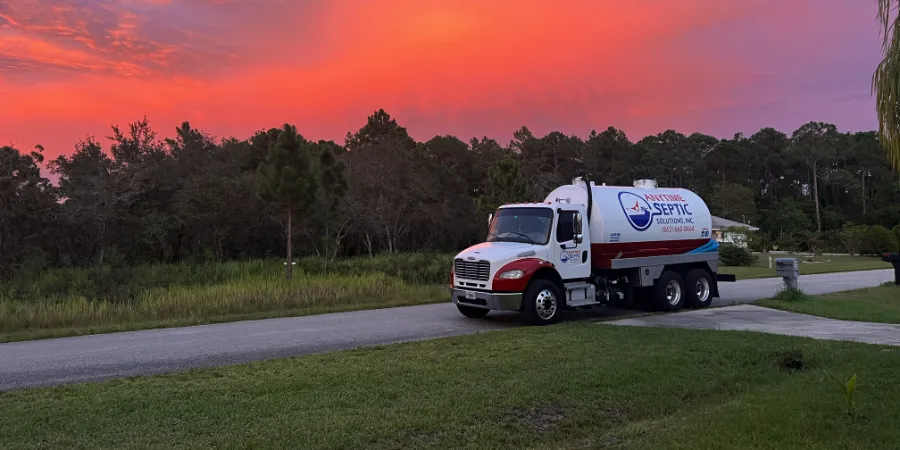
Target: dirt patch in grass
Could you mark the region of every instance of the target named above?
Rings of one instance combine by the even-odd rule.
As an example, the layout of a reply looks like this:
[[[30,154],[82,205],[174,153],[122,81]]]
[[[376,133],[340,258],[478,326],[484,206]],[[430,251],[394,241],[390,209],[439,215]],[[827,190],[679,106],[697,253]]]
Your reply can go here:
[[[507,415],[504,422],[511,425],[525,428],[533,431],[538,434],[543,434],[553,429],[566,419],[566,412],[559,404],[548,404],[535,407],[518,409],[514,410]]]
[[[807,370],[810,366],[810,362],[805,356],[802,350],[796,349],[789,349],[776,352],[772,358],[775,365],[779,370],[787,372],[791,374]]]
[[[622,409],[618,408],[606,407],[599,407],[598,410],[602,421],[609,424],[615,425],[622,424],[628,422],[629,418],[627,413]]]
[[[437,433],[419,430],[409,430],[401,434],[400,440],[404,444],[394,447],[398,449],[411,448],[418,448],[434,446],[440,443],[440,437]]]

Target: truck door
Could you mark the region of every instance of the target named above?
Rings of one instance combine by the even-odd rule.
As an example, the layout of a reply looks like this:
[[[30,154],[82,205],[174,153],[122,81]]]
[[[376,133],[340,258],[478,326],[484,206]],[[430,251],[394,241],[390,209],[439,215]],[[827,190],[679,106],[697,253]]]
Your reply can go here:
[[[573,207],[559,208],[557,222],[555,228],[555,244],[552,251],[556,257],[553,262],[564,281],[589,278],[591,269],[590,258],[590,239],[587,223],[584,219],[585,211],[584,207]]]

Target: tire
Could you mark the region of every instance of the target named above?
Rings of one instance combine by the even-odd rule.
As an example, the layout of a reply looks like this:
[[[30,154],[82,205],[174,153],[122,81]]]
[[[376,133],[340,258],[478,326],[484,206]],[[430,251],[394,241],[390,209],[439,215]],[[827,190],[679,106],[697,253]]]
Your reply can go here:
[[[666,270],[661,275],[654,286],[654,299],[658,310],[670,312],[679,310],[685,305],[685,287],[683,279],[677,272]]]
[[[482,318],[486,316],[490,311],[488,309],[456,305],[461,314],[469,318]]]
[[[557,285],[549,280],[543,279],[538,279],[531,282],[524,292],[522,308],[526,323],[530,325],[549,325],[557,322],[565,305],[564,299]]]
[[[712,301],[712,277],[707,271],[700,269],[692,269],[687,274],[685,278],[686,300],[688,306],[694,308],[705,308],[709,307]]]

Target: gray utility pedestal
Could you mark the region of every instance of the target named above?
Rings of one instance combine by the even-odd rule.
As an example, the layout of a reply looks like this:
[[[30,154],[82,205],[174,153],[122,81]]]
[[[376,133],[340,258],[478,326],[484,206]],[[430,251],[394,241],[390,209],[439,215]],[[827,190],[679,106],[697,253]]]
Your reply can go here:
[[[777,275],[783,278],[785,286],[788,289],[795,290],[799,288],[799,261],[795,258],[777,258],[775,261]]]
[[[900,285],[900,253],[886,253],[882,256],[884,261],[892,263],[894,270],[895,282],[894,280],[895,285]]]

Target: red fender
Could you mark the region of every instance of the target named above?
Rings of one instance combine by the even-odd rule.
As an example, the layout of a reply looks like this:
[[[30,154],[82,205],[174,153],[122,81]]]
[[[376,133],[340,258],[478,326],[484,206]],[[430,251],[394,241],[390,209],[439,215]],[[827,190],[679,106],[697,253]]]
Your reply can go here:
[[[553,267],[553,263],[537,258],[526,258],[511,262],[505,265],[499,270],[496,273],[493,280],[493,291],[498,292],[524,292],[532,276],[540,269],[549,267]],[[511,270],[522,270],[524,273],[522,277],[517,279],[500,279],[498,275]]]

